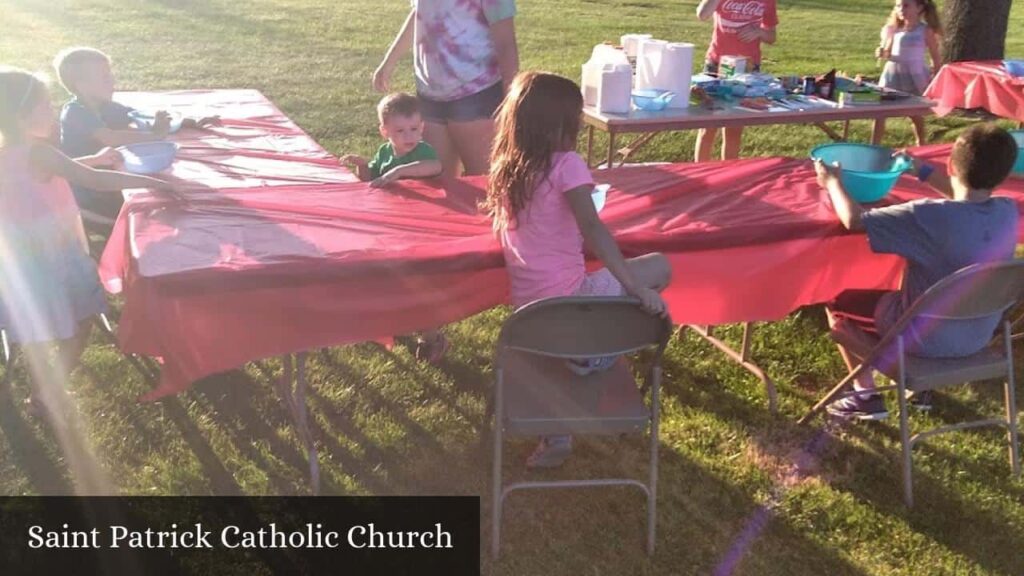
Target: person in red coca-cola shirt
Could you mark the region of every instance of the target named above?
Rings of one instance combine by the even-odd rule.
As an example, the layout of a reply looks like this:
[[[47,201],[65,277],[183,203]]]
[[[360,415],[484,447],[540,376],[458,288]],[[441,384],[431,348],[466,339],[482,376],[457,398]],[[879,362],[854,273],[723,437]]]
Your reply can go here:
[[[776,39],[776,27],[778,23],[776,0],[702,0],[697,7],[697,17],[703,21],[714,18],[714,28],[712,38],[706,56],[705,73],[717,74],[719,59],[723,56],[744,56],[748,58],[748,72],[759,71],[761,62],[761,43],[773,44]],[[738,158],[742,140],[742,127],[723,128],[724,136],[722,159]],[[707,130],[699,130],[696,149],[696,162],[710,160],[716,134]]]

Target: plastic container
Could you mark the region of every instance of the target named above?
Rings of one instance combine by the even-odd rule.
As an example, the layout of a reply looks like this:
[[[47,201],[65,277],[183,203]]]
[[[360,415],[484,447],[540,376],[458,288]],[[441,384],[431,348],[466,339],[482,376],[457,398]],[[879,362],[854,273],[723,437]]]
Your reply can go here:
[[[1014,130],[1010,132],[1017,144],[1018,150],[1017,158],[1012,170],[1013,173],[1019,175],[1024,175],[1024,130]]]
[[[675,96],[674,93],[666,90],[648,89],[636,90],[632,92],[632,99],[633,103],[638,109],[646,111],[660,111],[665,109]]]
[[[1015,77],[1024,77],[1024,60],[1003,60],[1003,64],[1009,74]]]
[[[822,161],[829,165],[838,162],[841,167],[841,181],[852,198],[858,202],[865,203],[877,202],[888,194],[902,173],[911,168],[911,163],[902,158],[893,158],[893,150],[886,147],[848,143],[834,143],[818,146],[812,150],[811,157]]]
[[[625,53],[621,48],[606,43],[597,45],[593,49],[591,57],[581,68],[581,86],[585,106],[596,106],[602,73],[607,65],[624,65],[629,66],[629,61]]]
[[[117,149],[122,155],[124,159],[124,167],[127,172],[138,174],[153,174],[164,170],[172,164],[179,146],[172,142],[147,142],[122,146]]]
[[[606,64],[601,73],[597,97],[596,108],[600,113],[623,114],[628,114],[631,108],[631,93],[633,76],[631,67],[627,64]]]

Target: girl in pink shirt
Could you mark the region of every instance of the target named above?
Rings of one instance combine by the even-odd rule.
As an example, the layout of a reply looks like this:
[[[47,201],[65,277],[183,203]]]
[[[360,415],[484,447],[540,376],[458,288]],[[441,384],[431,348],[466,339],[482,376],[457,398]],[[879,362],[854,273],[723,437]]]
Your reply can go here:
[[[36,392],[42,392],[43,406],[50,406],[62,389],[63,380],[76,363],[85,345],[91,318],[107,309],[95,264],[89,256],[78,207],[68,182],[117,195],[123,188],[152,188],[175,194],[177,185],[153,178],[91,168],[89,164],[121,159],[119,153],[108,150],[96,156],[72,160],[53,146],[55,116],[46,85],[34,75],[19,69],[0,67],[0,327],[11,341],[20,346],[28,364]],[[51,355],[56,359],[56,366],[51,366]]]
[[[599,218],[592,199],[594,184],[587,164],[575,151],[583,103],[579,86],[565,78],[547,73],[527,72],[516,76],[496,116],[497,133],[492,154],[486,206],[502,243],[509,277],[512,303],[517,307],[542,298],[576,295],[611,296],[629,295],[638,298],[646,310],[664,315],[665,305],[659,293],[669,283],[670,267],[665,256],[656,253],[629,259],[624,258],[610,232]],[[572,451],[569,437],[544,438],[528,462],[529,466],[558,466]],[[614,359],[590,363],[570,363],[569,369],[581,375],[612,366]],[[607,267],[587,274],[584,246]]]
[[[761,43],[775,44],[778,21],[776,0],[702,0],[697,7],[697,17],[703,21],[713,18],[714,24],[713,34],[706,56],[705,73],[716,74],[721,56],[745,56],[748,60],[747,72],[759,72],[761,64]],[[738,158],[742,140],[743,127],[724,128],[722,159]],[[698,132],[695,157],[697,162],[709,161],[717,132],[703,129]]]

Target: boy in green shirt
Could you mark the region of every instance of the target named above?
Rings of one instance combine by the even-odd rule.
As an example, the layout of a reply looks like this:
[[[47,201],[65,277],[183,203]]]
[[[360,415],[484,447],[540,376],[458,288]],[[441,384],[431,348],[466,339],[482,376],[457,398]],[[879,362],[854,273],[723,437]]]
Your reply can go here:
[[[425,178],[439,175],[442,170],[442,165],[432,147],[422,140],[424,125],[416,97],[405,93],[394,93],[384,97],[378,105],[379,128],[381,136],[389,141],[381,145],[371,160],[352,154],[342,156],[341,162],[354,168],[361,181],[371,181],[371,187],[382,187],[399,179],[408,178]]]

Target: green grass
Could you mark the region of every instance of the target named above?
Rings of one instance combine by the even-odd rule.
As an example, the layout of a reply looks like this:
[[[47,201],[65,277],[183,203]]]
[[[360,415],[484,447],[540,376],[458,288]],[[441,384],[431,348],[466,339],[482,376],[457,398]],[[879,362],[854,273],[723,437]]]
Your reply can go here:
[[[642,500],[636,493],[613,490],[513,495],[506,511],[504,557],[497,563],[484,558],[484,571],[497,574],[705,574],[713,571],[760,505],[770,504],[773,516],[737,567],[738,574],[1024,574],[1024,483],[1010,479],[999,433],[975,432],[937,438],[915,452],[917,508],[907,511],[900,502],[896,423],[855,427],[825,438],[818,460],[803,475],[793,474],[797,449],[815,433],[793,422],[844,371],[826,336],[822,310],[811,307],[757,331],[758,358],[780,384],[781,416],[769,417],[761,384],[692,335],[676,339],[668,349],[663,414],[658,554],[644,557]],[[75,44],[94,45],[112,54],[122,90],[245,86],[261,90],[330,151],[369,153],[378,143],[368,79],[407,9],[406,1],[255,0],[243,3],[220,0],[0,0],[5,32],[0,37],[0,62],[42,70],[59,48]],[[485,406],[491,383],[490,353],[506,309],[496,309],[448,327],[454,350],[440,368],[417,365],[405,350],[359,345],[314,355],[310,373],[313,425],[322,455],[326,492],[336,494],[487,494],[489,458]],[[267,377],[281,371],[272,360],[200,382],[187,393],[159,403],[140,405],[133,400],[148,387],[113,348],[96,341],[70,384],[96,456],[124,494],[306,494],[304,453]],[[577,76],[592,44],[633,31],[705,45],[711,30],[693,17],[694,1],[521,0],[518,27],[523,66]],[[781,73],[823,72],[833,66],[851,73],[877,74],[872,54],[889,2],[860,0],[793,0],[782,3],[778,45],[766,49],[766,68]],[[25,377],[20,369],[13,388],[0,391],[0,494],[64,493],[70,490],[68,467],[50,429],[24,413]],[[582,442],[567,469],[542,478],[604,473],[641,475],[644,468],[643,440]],[[744,155],[803,155],[824,137],[813,127],[770,127],[747,130]],[[941,395],[935,413],[916,422],[935,425],[976,413],[999,413],[997,386]],[[693,134],[662,135],[637,159],[684,160],[692,156]],[[1013,10],[1007,54],[1024,56],[1024,6]],[[510,445],[506,476],[519,479],[530,442]],[[936,138],[950,141],[967,121],[945,118],[929,123]],[[910,143],[909,122],[893,121],[888,139],[893,146]],[[869,126],[857,122],[852,137],[866,140]],[[410,74],[402,73],[398,88],[411,88]]]

